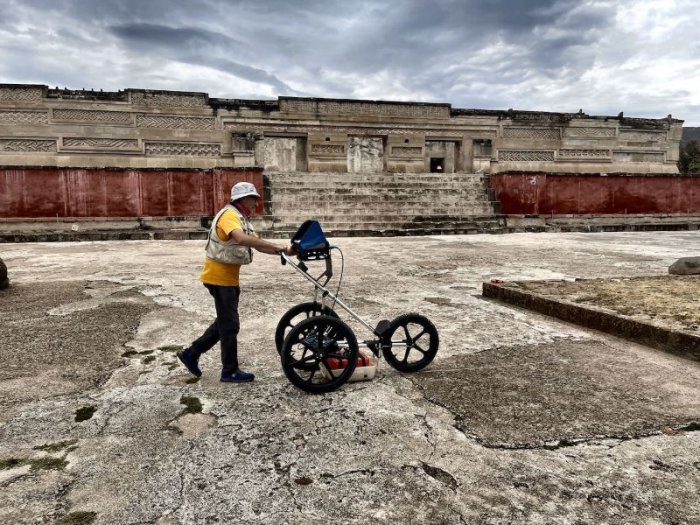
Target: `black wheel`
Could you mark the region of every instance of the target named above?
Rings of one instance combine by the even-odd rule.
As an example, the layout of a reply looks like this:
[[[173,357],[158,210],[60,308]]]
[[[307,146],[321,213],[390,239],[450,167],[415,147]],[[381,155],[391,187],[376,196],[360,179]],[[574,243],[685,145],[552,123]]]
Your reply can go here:
[[[281,353],[284,341],[290,330],[298,323],[302,320],[321,315],[325,315],[337,318],[339,317],[335,311],[327,306],[322,306],[320,302],[307,302],[298,304],[289,309],[281,318],[277,326],[275,334],[275,342],[278,353]]]
[[[287,378],[297,387],[307,392],[317,394],[329,392],[337,389],[349,379],[357,366],[358,346],[355,336],[350,328],[338,318],[327,316],[316,316],[301,321],[291,329],[284,341],[281,356],[282,367]]]
[[[398,317],[392,321],[390,327],[383,335],[383,354],[388,363],[394,368],[402,372],[415,372],[422,369],[431,363],[437,353],[439,345],[439,338],[437,330],[430,320],[419,314],[410,313]]]

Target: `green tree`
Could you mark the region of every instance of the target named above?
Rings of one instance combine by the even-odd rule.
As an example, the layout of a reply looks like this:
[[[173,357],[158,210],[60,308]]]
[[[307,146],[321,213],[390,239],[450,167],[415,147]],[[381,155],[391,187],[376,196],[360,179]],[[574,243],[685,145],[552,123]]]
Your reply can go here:
[[[692,140],[683,145],[680,146],[678,168],[680,173],[700,173],[700,145],[697,140]]]

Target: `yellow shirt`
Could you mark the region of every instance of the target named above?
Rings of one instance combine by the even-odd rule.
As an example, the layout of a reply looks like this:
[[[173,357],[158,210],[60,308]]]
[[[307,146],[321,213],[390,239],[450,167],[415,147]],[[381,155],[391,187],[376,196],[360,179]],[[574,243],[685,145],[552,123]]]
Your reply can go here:
[[[204,266],[199,279],[204,283],[221,286],[239,286],[239,281],[240,265],[223,263],[209,258],[205,258]],[[243,230],[240,218],[236,213],[231,210],[227,210],[222,214],[217,223],[216,228],[216,234],[222,241],[229,240],[231,232],[235,230]]]

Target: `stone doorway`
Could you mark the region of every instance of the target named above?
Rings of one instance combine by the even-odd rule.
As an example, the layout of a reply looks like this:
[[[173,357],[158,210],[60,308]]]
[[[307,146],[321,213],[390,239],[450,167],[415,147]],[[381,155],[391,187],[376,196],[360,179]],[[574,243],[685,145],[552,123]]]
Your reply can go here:
[[[430,157],[430,173],[444,173],[445,158],[440,157]]]
[[[458,149],[456,141],[426,141],[426,171],[433,173],[455,173],[456,169],[456,153]]]

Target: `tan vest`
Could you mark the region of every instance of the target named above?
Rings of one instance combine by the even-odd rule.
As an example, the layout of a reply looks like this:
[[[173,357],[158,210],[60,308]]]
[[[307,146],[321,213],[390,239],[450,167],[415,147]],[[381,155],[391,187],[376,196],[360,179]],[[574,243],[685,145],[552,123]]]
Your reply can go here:
[[[205,248],[206,252],[206,257],[222,263],[240,265],[251,264],[253,257],[252,248],[238,244],[232,239],[224,241],[219,238],[216,232],[216,226],[219,219],[227,210],[231,210],[239,216],[243,229],[246,234],[250,235],[254,232],[254,228],[247,219],[233,206],[229,204],[219,211],[213,220],[207,244]]]

